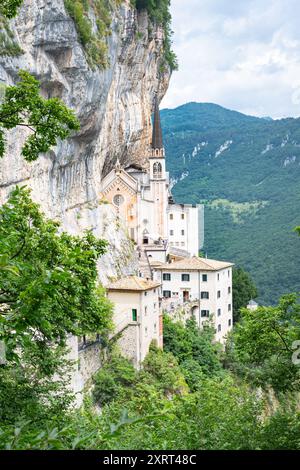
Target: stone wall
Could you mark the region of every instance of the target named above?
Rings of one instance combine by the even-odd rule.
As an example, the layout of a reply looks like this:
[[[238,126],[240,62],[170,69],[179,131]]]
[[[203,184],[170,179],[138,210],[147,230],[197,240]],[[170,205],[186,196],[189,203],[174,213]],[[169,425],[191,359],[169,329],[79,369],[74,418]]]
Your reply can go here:
[[[97,342],[90,345],[85,346],[84,348],[80,350],[78,354],[79,358],[79,362],[78,371],[82,378],[84,384],[87,384],[95,373],[101,368],[102,364],[102,360],[104,352],[99,342]]]
[[[122,332],[121,336],[118,340],[117,343],[123,355],[129,359],[133,363],[135,367],[139,367],[137,359],[140,353],[139,336],[139,324],[132,324],[125,328]]]

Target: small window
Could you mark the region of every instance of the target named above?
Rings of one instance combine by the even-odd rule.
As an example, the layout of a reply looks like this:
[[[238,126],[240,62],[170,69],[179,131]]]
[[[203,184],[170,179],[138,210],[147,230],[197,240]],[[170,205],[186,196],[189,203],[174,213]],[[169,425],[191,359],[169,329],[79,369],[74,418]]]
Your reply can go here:
[[[174,217],[173,214],[170,214],[170,220],[173,220]]]
[[[218,327],[218,332],[221,332],[221,324],[219,324]]]
[[[230,277],[230,270],[228,270],[228,277]]]
[[[157,325],[158,324],[154,323],[154,333],[158,332],[157,331]]]
[[[218,309],[218,316],[221,316],[221,309]]]
[[[217,293],[217,298],[220,298],[221,297],[221,293],[220,289]]]
[[[231,292],[231,287],[228,287],[228,294],[232,293]]]
[[[228,311],[231,311],[231,304],[228,304]]]
[[[144,296],[147,296],[147,291],[145,291],[144,294]]]
[[[185,246],[185,242],[181,242],[181,246],[184,247]]]
[[[145,336],[149,335],[148,334],[148,329],[149,328],[145,327]]]
[[[166,298],[171,298],[171,291],[163,291],[163,297]]]
[[[209,299],[209,292],[204,292],[206,291],[202,292],[201,293],[201,299]]]
[[[208,278],[207,274],[203,274],[202,276],[202,280],[203,282],[207,282],[208,280]]]
[[[166,281],[171,281],[171,274],[169,273],[164,273],[163,276],[163,280]]]
[[[174,230],[170,230],[170,236],[173,236],[174,234]]]
[[[144,309],[145,315],[146,317],[148,310],[147,306],[146,305]]]
[[[136,322],[137,320],[137,311],[136,309],[132,309],[132,321]]]
[[[209,316],[209,310],[201,310],[201,317],[204,318],[206,317],[207,319]]]
[[[190,280],[190,275],[188,274],[182,274],[181,279],[183,282],[189,282]]]
[[[181,235],[184,236],[185,235],[185,231],[183,230],[181,230]]]
[[[219,282],[220,278],[220,274],[218,272],[218,278],[217,276]]]
[[[228,325],[230,328],[232,324],[232,320],[230,318],[228,321]]]
[[[184,220],[185,218],[185,214],[183,212],[181,215],[181,219]]]

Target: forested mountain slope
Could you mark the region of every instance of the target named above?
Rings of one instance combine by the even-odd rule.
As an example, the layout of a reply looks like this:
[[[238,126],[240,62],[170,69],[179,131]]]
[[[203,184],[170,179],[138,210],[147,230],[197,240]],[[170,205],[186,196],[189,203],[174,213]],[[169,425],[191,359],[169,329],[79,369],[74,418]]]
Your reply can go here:
[[[230,260],[250,271],[256,282],[260,293],[260,301],[264,303],[275,303],[283,293],[299,290],[299,267],[300,255],[298,238],[293,230],[300,220],[300,119],[271,120],[252,117],[211,104],[189,103],[174,110],[162,110],[162,120],[164,131],[168,165],[172,178],[176,181],[172,192],[178,202],[197,203],[201,201],[206,203],[205,250],[209,256]]]

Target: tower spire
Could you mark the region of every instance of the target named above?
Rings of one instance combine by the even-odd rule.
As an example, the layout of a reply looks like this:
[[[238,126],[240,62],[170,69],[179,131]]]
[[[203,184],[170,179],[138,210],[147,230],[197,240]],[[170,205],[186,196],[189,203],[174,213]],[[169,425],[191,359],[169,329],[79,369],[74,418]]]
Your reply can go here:
[[[152,145],[152,149],[155,150],[162,150],[163,148],[163,141],[161,124],[159,106],[158,99],[156,96],[155,102],[154,119],[153,126]]]

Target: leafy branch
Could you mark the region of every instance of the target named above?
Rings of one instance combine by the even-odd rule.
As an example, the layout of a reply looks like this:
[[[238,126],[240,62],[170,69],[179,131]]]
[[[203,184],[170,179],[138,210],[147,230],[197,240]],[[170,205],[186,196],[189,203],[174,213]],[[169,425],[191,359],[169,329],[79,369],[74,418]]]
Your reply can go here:
[[[2,15],[10,19],[16,16],[18,9],[22,4],[24,0],[1,0],[0,9],[0,15]]]
[[[66,107],[64,103],[57,98],[44,99],[40,94],[40,84],[31,74],[26,71],[19,71],[20,81],[14,86],[6,87],[4,100],[0,107],[0,157],[3,157],[5,150],[5,143],[4,130],[9,130],[18,127],[26,127],[31,133],[24,143],[22,150],[22,154],[27,161],[33,161],[37,159],[40,153],[46,153],[52,146],[56,145],[58,139],[65,139],[70,136],[73,131],[79,130],[80,124],[73,111]]]

